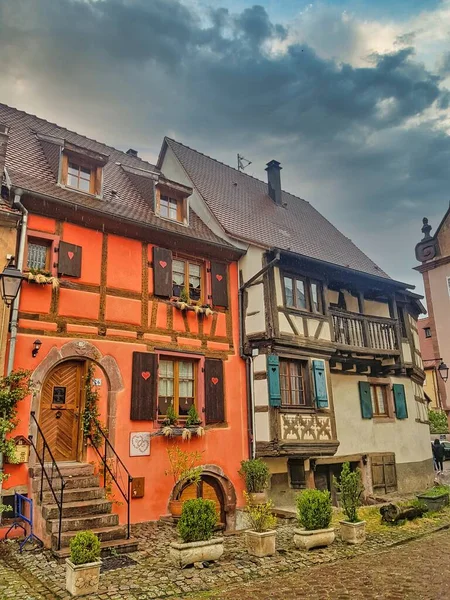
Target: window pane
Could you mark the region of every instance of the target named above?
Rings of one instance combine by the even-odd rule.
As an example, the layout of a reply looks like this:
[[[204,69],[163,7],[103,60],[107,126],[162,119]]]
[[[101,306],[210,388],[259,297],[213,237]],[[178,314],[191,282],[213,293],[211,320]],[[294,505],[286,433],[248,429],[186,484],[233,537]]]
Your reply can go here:
[[[313,312],[320,313],[322,312],[321,308],[320,295],[320,287],[318,283],[315,283],[311,282],[311,290],[312,304],[312,308]]]
[[[190,409],[194,402],[194,399],[191,397],[182,398],[180,395],[179,404],[179,416],[187,416]]]
[[[292,278],[284,277],[284,285],[286,302],[286,306],[294,306],[293,293],[293,282]]]
[[[378,386],[376,387],[378,403],[379,414],[385,414],[386,412],[385,402],[384,397],[384,391],[382,387]]]
[[[86,178],[90,179],[91,173],[91,169],[84,167],[80,167],[80,175],[82,178]]]
[[[173,296],[178,297],[182,294],[181,293],[185,286],[185,262],[178,260],[174,260],[172,264],[173,288]]]
[[[176,207],[170,206],[169,211],[169,218],[173,220],[178,220],[177,209]]]
[[[307,307],[305,293],[305,284],[303,280],[296,280],[296,307],[302,309],[306,309]]]
[[[46,268],[47,250],[48,246],[31,242],[28,242],[28,253],[27,264],[28,268],[41,270]]]
[[[79,167],[73,163],[69,163],[68,168],[68,173],[69,175],[73,175],[76,177],[78,177],[79,171]]]
[[[192,300],[196,301],[200,300],[201,296],[201,269],[200,265],[189,263],[189,295]]]
[[[81,179],[81,178],[79,179],[78,188],[82,191],[89,192],[90,188],[90,182],[89,180]]]
[[[161,196],[160,201],[160,215],[163,217],[168,217],[169,213],[168,208],[168,201],[167,197],[163,196]]]
[[[78,177],[71,174],[69,174],[67,180],[67,185],[71,187],[78,188]]]
[[[179,364],[179,374],[180,378],[193,378],[193,362],[181,361]]]

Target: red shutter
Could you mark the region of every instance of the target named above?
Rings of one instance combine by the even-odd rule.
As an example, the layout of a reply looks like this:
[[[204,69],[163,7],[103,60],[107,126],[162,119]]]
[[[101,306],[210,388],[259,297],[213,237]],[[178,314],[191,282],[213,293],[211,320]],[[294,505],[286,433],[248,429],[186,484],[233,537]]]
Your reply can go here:
[[[154,283],[154,294],[157,296],[169,298],[172,296],[172,252],[167,249],[157,247],[153,247],[153,261]]]
[[[224,390],[223,369],[223,361],[215,359],[205,359],[205,420],[206,424],[217,423],[225,422]]]
[[[157,392],[158,362],[156,354],[145,352],[133,352],[132,377],[131,405],[130,420],[141,420],[146,421],[155,420],[157,416]]]
[[[58,256],[58,274],[73,277],[81,277],[81,269],[82,247],[62,241],[60,240]]]
[[[211,274],[212,296],[212,302],[214,306],[228,307],[228,276],[227,265],[223,263],[211,262]]]

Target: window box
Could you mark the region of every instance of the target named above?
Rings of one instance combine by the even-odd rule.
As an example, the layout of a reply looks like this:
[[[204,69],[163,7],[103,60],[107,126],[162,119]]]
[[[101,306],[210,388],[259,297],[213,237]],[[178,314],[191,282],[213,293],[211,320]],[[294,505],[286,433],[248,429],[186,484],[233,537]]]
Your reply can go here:
[[[168,438],[177,437],[181,437],[185,441],[190,440],[193,435],[201,437],[205,434],[205,430],[202,424],[192,426],[172,425],[167,425],[161,424],[160,429],[153,435],[158,436],[164,436]]]
[[[36,269],[30,269],[26,276],[29,283],[33,283],[41,285],[51,284],[55,290],[59,287],[59,279],[51,275],[50,273]]]
[[[213,310],[211,309],[209,305],[190,304],[186,302],[179,300],[173,300],[169,303],[176,308],[182,311],[191,311],[195,312],[199,316],[210,316],[214,314]]]

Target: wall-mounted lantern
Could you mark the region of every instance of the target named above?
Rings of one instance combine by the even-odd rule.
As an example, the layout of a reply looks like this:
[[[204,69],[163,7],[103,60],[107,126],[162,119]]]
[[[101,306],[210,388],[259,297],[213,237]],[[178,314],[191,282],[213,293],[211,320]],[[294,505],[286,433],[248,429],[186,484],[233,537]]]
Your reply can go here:
[[[32,357],[35,358],[37,355],[39,351],[42,344],[42,342],[38,339],[36,339],[33,343]]]
[[[18,294],[23,280],[23,276],[20,270],[17,269],[14,263],[14,259],[12,256],[4,270],[0,274],[0,291],[2,299],[7,306],[11,306]]]
[[[449,369],[447,365],[441,360],[441,361],[437,369],[440,376],[445,383],[448,379]]]

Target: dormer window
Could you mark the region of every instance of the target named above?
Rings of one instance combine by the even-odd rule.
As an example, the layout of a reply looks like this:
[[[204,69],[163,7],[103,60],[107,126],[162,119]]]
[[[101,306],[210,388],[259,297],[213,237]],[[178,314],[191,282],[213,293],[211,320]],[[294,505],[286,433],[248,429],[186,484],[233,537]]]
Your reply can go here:
[[[86,149],[82,149],[66,143],[62,152],[59,183],[63,186],[71,190],[100,197],[102,193],[103,168],[107,161],[107,156],[92,152]]]
[[[180,222],[184,221],[183,220],[182,207],[183,203],[182,200],[164,195],[160,195],[160,204],[159,211],[161,217]]]
[[[160,176],[156,189],[156,203],[155,212],[160,218],[170,220],[170,221],[186,225],[188,224],[188,198],[192,192],[192,189],[173,181],[167,179],[163,176]]]

